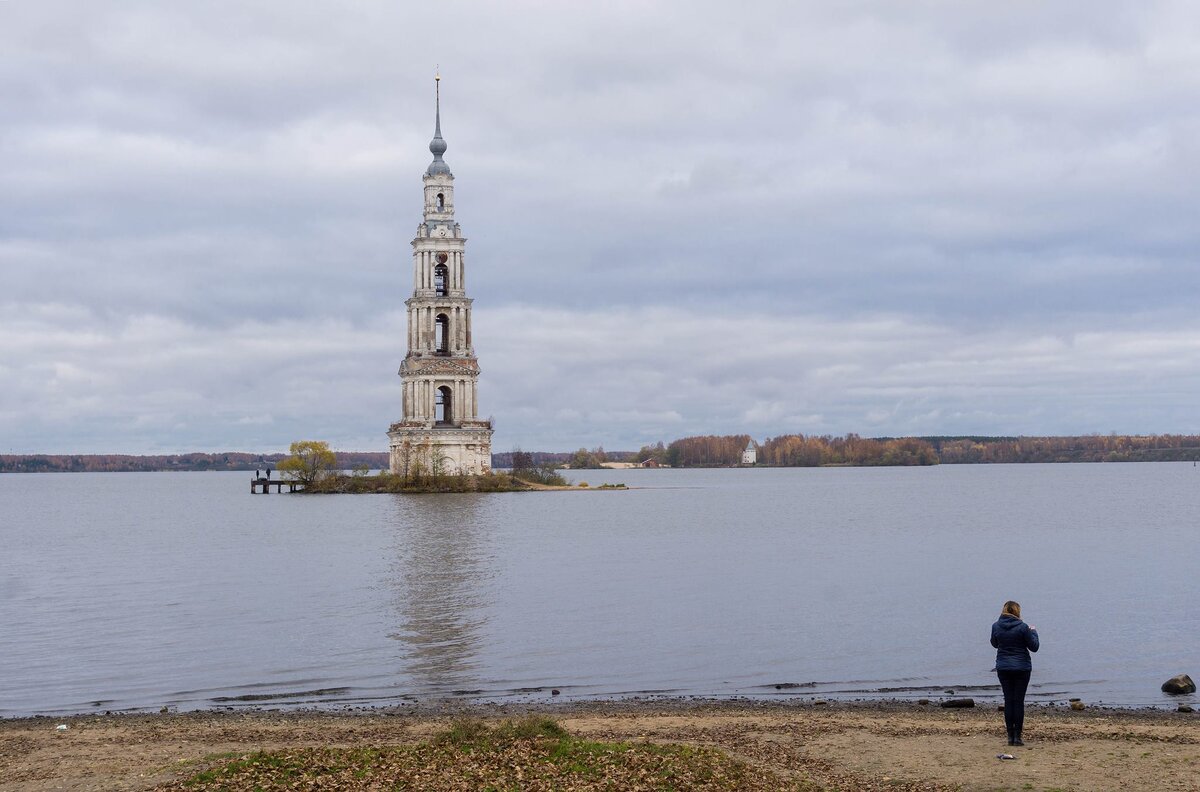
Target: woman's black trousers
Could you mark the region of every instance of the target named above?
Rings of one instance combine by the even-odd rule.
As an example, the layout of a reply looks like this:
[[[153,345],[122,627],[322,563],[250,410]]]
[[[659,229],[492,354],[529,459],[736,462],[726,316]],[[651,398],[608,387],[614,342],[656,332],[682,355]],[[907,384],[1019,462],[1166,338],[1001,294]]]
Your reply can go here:
[[[1007,732],[1010,740],[1021,739],[1023,726],[1025,697],[1031,674],[1031,670],[997,670],[1004,697],[1004,715]]]

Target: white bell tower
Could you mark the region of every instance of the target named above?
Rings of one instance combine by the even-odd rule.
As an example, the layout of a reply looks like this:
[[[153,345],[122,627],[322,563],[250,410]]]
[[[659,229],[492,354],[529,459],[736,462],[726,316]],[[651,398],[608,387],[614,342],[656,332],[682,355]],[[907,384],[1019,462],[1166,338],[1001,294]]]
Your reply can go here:
[[[403,418],[388,429],[391,473],[405,475],[413,473],[478,474],[490,472],[492,427],[489,421],[478,419],[477,381],[479,370],[472,343],[471,314],[472,300],[465,295],[465,240],[454,216],[454,178],[443,157],[447,147],[440,130],[440,75],[435,77],[435,133],[429,147],[434,158],[424,174],[424,215],[413,241],[413,296],[407,300],[407,354],[401,366]]]

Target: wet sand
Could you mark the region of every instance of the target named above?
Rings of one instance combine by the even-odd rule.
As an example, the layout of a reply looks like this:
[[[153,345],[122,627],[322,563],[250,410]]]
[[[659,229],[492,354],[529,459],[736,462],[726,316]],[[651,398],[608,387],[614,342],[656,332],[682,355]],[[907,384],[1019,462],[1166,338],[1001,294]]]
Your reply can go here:
[[[573,734],[604,741],[630,740],[712,746],[788,779],[813,781],[822,788],[852,790],[1200,790],[1200,715],[1154,710],[1071,709],[1035,706],[1028,708],[1024,749],[1006,746],[1002,715],[991,705],[955,710],[907,702],[839,703],[820,705],[809,702],[764,703],[657,701],[571,703],[549,706],[423,704],[409,707],[351,712],[240,711],[0,720],[0,790],[144,790],[200,771],[218,756],[300,746],[363,746],[420,742],[444,728],[453,717],[469,716],[496,719],[534,712],[549,714]],[[998,753],[1013,753],[1016,760],[998,760]]]

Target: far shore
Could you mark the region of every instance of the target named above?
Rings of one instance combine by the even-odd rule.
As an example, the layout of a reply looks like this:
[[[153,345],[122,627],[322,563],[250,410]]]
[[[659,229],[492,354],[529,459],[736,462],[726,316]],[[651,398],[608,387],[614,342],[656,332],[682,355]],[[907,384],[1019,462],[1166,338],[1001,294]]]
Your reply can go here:
[[[1002,718],[993,703],[971,709],[950,709],[904,701],[844,702],[659,699],[531,704],[467,704],[433,701],[392,708],[350,711],[288,711],[264,709],[157,714],[89,715],[0,720],[0,790],[143,790],[178,781],[221,762],[253,752],[312,747],[354,747],[404,745],[426,741],[457,718],[477,718],[492,722],[531,713],[549,715],[570,733],[590,740],[686,744],[716,749],[806,789],[901,790],[1200,790],[1200,716],[1172,711],[1090,708],[1077,712],[1061,706],[1033,705],[1028,708],[1024,748],[1006,747]],[[1014,760],[997,759],[997,754],[1013,754]]]

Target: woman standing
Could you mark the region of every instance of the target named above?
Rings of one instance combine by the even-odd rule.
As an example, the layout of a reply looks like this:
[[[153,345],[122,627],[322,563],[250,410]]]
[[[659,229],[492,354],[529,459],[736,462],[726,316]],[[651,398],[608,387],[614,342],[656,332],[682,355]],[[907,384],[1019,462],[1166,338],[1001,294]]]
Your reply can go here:
[[[991,645],[997,649],[996,669],[1004,696],[1004,713],[1009,745],[1016,746],[1024,745],[1021,739],[1024,715],[1024,701],[1032,670],[1030,651],[1038,652],[1040,642],[1036,628],[1025,624],[1020,618],[1021,610],[1019,603],[1008,600],[1003,606],[1000,618],[993,624],[991,634]]]

